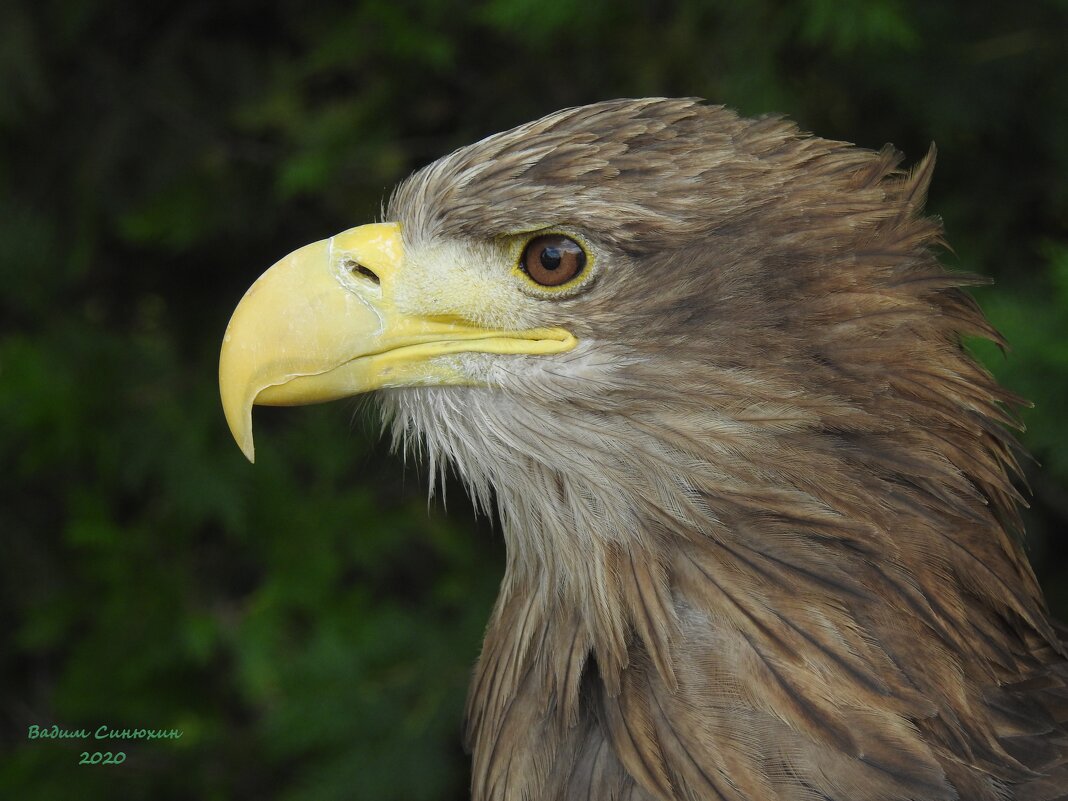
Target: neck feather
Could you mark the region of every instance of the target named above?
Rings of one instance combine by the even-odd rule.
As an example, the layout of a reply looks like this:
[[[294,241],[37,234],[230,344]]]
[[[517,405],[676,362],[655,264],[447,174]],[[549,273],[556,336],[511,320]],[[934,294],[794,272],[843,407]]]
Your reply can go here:
[[[993,798],[1027,770],[1003,749],[996,687],[1038,668],[1054,637],[1036,585],[1019,548],[972,479],[954,475],[953,463],[923,467],[907,457],[907,443],[806,432],[793,435],[778,450],[820,455],[818,466],[790,474],[788,465],[753,465],[745,476],[729,476],[697,462],[670,477],[625,470],[591,481],[529,462],[521,491],[505,485],[497,495],[509,553],[508,566],[468,700],[468,743],[474,754],[474,798],[568,798],[587,782],[605,789],[587,797],[609,799],[630,788],[636,798],[719,797],[728,799],[793,798],[799,782],[833,799],[954,798],[954,788],[974,786],[976,799]],[[972,764],[990,769],[977,779]]]

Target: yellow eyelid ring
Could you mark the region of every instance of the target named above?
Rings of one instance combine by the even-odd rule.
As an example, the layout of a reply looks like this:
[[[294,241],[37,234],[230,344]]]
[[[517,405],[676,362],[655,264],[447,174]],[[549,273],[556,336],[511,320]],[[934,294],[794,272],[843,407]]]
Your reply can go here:
[[[521,278],[523,288],[526,294],[541,298],[552,297],[560,298],[574,295],[587,287],[595,276],[598,268],[596,253],[585,238],[573,231],[563,228],[550,227],[526,232],[515,238],[510,250],[514,273]],[[571,242],[581,250],[585,262],[573,278],[554,285],[538,282],[523,263],[529,248],[539,239],[557,237]]]

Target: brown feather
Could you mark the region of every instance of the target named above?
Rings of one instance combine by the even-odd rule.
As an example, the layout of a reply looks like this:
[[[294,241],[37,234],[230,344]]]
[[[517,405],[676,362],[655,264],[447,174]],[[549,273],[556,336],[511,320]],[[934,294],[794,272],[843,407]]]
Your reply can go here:
[[[575,232],[593,249],[601,273],[581,292],[530,302],[522,318],[493,324],[564,326],[582,342],[571,354],[490,363],[491,387],[389,389],[381,401],[400,442],[419,434],[434,460],[451,459],[483,506],[496,499],[508,548],[508,566],[468,702],[468,743],[472,750],[474,799],[813,801],[1053,801],[1068,793],[1068,672],[1061,630],[1051,620],[1018,539],[1014,395],[1000,388],[961,346],[964,335],[1001,340],[963,289],[984,279],[944,271],[931,251],[942,244],[942,225],[921,213],[935,162],[934,148],[908,173],[889,146],[878,153],[806,135],[777,117],[749,120],[697,101],[648,99],[570,109],[461,149],[416,174],[395,192],[388,215],[401,222],[410,254],[453,241],[507,258],[509,243],[542,228]]]

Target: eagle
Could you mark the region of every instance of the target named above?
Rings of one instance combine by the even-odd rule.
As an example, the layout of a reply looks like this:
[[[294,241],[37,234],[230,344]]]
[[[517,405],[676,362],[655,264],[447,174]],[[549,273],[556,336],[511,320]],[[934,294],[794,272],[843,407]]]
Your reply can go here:
[[[750,119],[699,99],[622,99],[564,110],[456,150],[409,176],[391,195],[380,222],[355,227],[286,255],[253,284],[232,315],[220,354],[221,400],[231,432],[252,460],[252,406],[306,404],[372,392],[396,446],[421,453],[434,480],[449,464],[483,510],[496,509],[507,550],[506,568],[469,692],[465,729],[475,801],[1049,801],[1068,798],[1068,664],[1063,628],[1051,618],[1020,541],[1016,396],[1000,386],[966,349],[968,336],[1002,341],[965,288],[983,280],[941,267],[942,224],[922,211],[934,164],[934,148],[909,171],[890,145],[878,152],[807,134],[781,116]]]

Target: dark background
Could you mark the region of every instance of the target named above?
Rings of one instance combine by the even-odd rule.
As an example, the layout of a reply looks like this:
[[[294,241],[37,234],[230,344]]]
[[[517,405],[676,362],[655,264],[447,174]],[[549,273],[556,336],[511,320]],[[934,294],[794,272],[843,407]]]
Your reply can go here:
[[[501,570],[502,543],[488,522],[475,523],[461,490],[427,506],[424,473],[389,455],[356,403],[257,413],[258,464],[248,465],[230,438],[217,400],[216,354],[228,316],[250,281],[293,248],[373,218],[391,186],[408,172],[462,144],[565,106],[620,96],[697,95],[752,113],[785,112],[813,132],[875,148],[892,141],[915,162],[935,140],[940,153],[928,210],[943,217],[953,249],[944,262],[997,279],[979,300],[1014,348],[1008,356],[976,346],[1000,380],[1037,404],[1024,412],[1032,509],[1027,514],[1030,553],[1057,614],[1068,618],[1068,456],[1064,410],[1068,373],[1068,2],[838,0],[660,3],[540,0],[318,3],[185,0],[169,3],[8,2],[0,10],[0,780],[0,797],[25,799],[458,799],[466,797],[467,763],[459,745],[462,700]],[[122,767],[76,766],[79,752],[98,743],[26,741],[28,725],[181,728],[180,741],[128,742]]]

